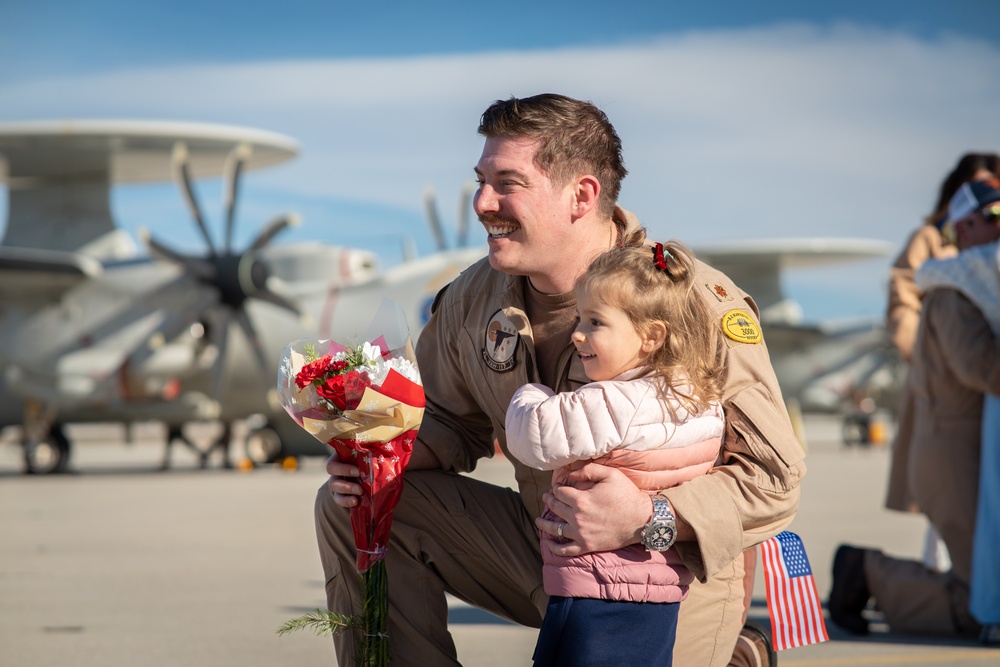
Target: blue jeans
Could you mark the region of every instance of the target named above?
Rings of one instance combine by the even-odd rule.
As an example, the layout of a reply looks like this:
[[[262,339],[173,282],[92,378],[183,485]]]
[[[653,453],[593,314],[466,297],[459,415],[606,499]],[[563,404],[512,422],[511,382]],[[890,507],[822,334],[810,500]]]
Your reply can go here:
[[[671,666],[680,603],[651,603],[559,597],[555,596],[550,599],[533,655],[534,667],[573,667],[629,665],[652,665],[667,667]]]
[[[973,549],[972,567],[970,587],[970,609],[975,619],[984,625],[1000,624],[1000,530],[1000,396],[985,394],[984,403],[979,490]]]

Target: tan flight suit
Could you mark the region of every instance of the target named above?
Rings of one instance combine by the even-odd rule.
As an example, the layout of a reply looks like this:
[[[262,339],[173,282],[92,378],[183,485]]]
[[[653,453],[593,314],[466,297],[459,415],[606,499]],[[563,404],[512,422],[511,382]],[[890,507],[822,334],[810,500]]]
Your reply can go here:
[[[925,224],[914,232],[892,266],[886,321],[887,332],[906,364],[910,364],[920,319],[922,294],[914,280],[916,270],[929,259],[940,259],[953,257],[958,253],[954,245],[946,245],[936,226],[932,224]],[[914,395],[909,372],[907,372],[898,408],[896,434],[892,447],[892,455],[885,506],[890,509],[907,512],[918,511],[909,483],[909,462],[914,416]]]
[[[983,393],[1000,393],[1000,343],[979,309],[955,289],[937,288],[926,295],[911,368],[915,398],[915,417],[910,456],[910,485],[916,502],[946,543],[952,562],[952,571],[938,574],[919,563],[892,558],[875,551],[867,551],[865,561],[866,582],[893,631],[946,635],[973,634],[978,630],[968,611],[968,588],[978,491]]]
[[[408,470],[402,500],[394,515],[387,567],[390,580],[390,639],[394,665],[434,666],[459,664],[447,624],[445,592],[520,624],[539,628],[548,600],[542,588],[538,534],[532,520],[543,512],[541,496],[550,486],[550,473],[532,469],[507,456],[514,467],[519,491],[484,484],[459,473],[473,470],[479,458],[493,456],[493,436],[506,454],[505,413],[515,389],[528,382],[537,382],[530,326],[524,313],[524,279],[494,271],[485,259],[465,271],[437,299],[433,314],[418,340],[417,355],[427,395],[427,408],[419,437],[441,461],[444,471]],[[729,372],[723,399],[727,420],[722,463],[708,474],[665,492],[676,514],[692,525],[698,539],[675,546],[687,566],[698,578],[681,608],[674,662],[678,667],[714,667],[728,664],[744,619],[743,551],[783,530],[791,521],[799,504],[799,484],[805,472],[804,453],[792,430],[764,343],[730,343],[726,358]],[[330,610],[350,614],[359,611],[360,592],[348,512],[336,505],[325,485],[318,492],[316,508],[317,530]],[[721,323],[725,314],[740,308],[757,321],[756,305],[721,273],[699,262],[696,269],[698,289]],[[588,381],[569,340],[559,360],[560,391],[570,390]],[[347,634],[335,640],[340,665],[352,665],[354,637]],[[635,217],[617,208],[615,217],[637,227]]]

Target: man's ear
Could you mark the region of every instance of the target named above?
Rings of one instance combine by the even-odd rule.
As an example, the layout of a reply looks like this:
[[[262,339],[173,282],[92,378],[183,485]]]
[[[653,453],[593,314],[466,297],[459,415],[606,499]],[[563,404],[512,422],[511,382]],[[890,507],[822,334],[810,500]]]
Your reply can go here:
[[[601,187],[600,183],[597,178],[591,175],[585,175],[576,179],[573,186],[573,190],[572,215],[574,220],[581,218],[597,208]]]
[[[641,350],[646,354],[650,354],[656,351],[664,345],[667,335],[667,325],[663,322],[658,320],[649,323],[645,329],[641,346]]]

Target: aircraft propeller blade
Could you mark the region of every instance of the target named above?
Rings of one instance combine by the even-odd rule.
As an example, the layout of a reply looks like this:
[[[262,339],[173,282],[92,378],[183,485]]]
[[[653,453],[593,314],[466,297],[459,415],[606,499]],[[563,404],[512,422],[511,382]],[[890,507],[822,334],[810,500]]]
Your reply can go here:
[[[217,253],[204,220],[193,189],[188,162],[188,151],[186,145],[182,142],[177,142],[174,147],[171,162],[174,177],[179,183],[189,209],[208,247],[210,256],[215,257]]]
[[[285,286],[284,282],[278,278],[273,276],[269,276],[266,281],[266,285],[265,289],[259,290],[254,296],[259,299],[266,301],[291,312],[301,317],[303,313],[295,299],[289,292]]]
[[[427,218],[428,223],[435,238],[436,246],[439,251],[445,251],[447,247],[437,210],[435,194],[432,186],[428,185],[425,189],[424,196],[425,213]]]
[[[171,276],[167,275],[149,286],[149,290],[142,299],[95,325],[86,329],[86,336],[96,341],[109,353],[108,358],[117,358],[126,367],[136,367],[142,363],[164,344],[170,342],[197,320],[201,310],[215,302],[218,298],[215,292],[196,283],[188,274],[182,272]]]
[[[467,180],[463,186],[460,198],[458,216],[458,230],[457,247],[465,247],[468,245],[469,218],[472,196],[476,189],[475,181]]]
[[[218,307],[206,312],[205,317],[209,330],[210,343],[215,347],[217,355],[212,364],[210,373],[211,391],[210,397],[217,401],[221,398],[225,376],[224,368],[229,336],[229,326],[231,319],[230,309],[223,307]]]
[[[184,299],[185,305],[178,309],[173,300],[161,310],[165,313],[161,322],[148,338],[146,343],[132,350],[128,355],[128,364],[132,367],[138,367],[155,352],[158,346],[152,342],[157,339],[160,343],[168,343],[200,320],[204,309],[210,307],[217,297],[211,289],[200,287],[192,290],[189,285],[184,288],[185,295]],[[173,292],[173,285],[168,285],[164,292]]]
[[[234,229],[235,208],[240,178],[245,163],[249,160],[251,153],[251,146],[245,142],[239,144],[232,150],[227,158],[224,169],[224,188],[225,232],[225,238],[224,253],[232,253],[232,240]]]
[[[195,277],[204,280],[210,280],[214,275],[214,269],[210,263],[196,257],[185,256],[173,250],[155,239],[147,233],[141,236],[148,247],[153,254],[179,265]]]
[[[266,224],[264,228],[249,248],[247,252],[253,252],[259,250],[265,246],[278,234],[288,227],[298,226],[300,223],[300,217],[295,214],[289,214],[276,217]]]
[[[236,319],[252,349],[263,376],[270,381],[273,375],[274,370],[269,364],[265,355],[261,341],[254,328],[245,309],[240,308],[235,313]]]

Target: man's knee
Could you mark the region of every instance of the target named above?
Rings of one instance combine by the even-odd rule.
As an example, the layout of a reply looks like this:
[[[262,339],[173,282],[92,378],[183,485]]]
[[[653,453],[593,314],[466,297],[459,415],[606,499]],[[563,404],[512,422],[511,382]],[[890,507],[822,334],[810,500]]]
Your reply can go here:
[[[674,664],[680,667],[693,666],[721,666],[729,663],[743,625],[744,599],[744,564],[742,554],[729,566],[703,584],[696,582],[691,587],[688,598],[681,604],[674,658]]]
[[[350,528],[350,511],[336,504],[332,493],[325,482],[317,491],[314,507],[315,526],[319,551],[325,574],[328,581],[342,570],[340,562],[353,547],[353,534]]]

